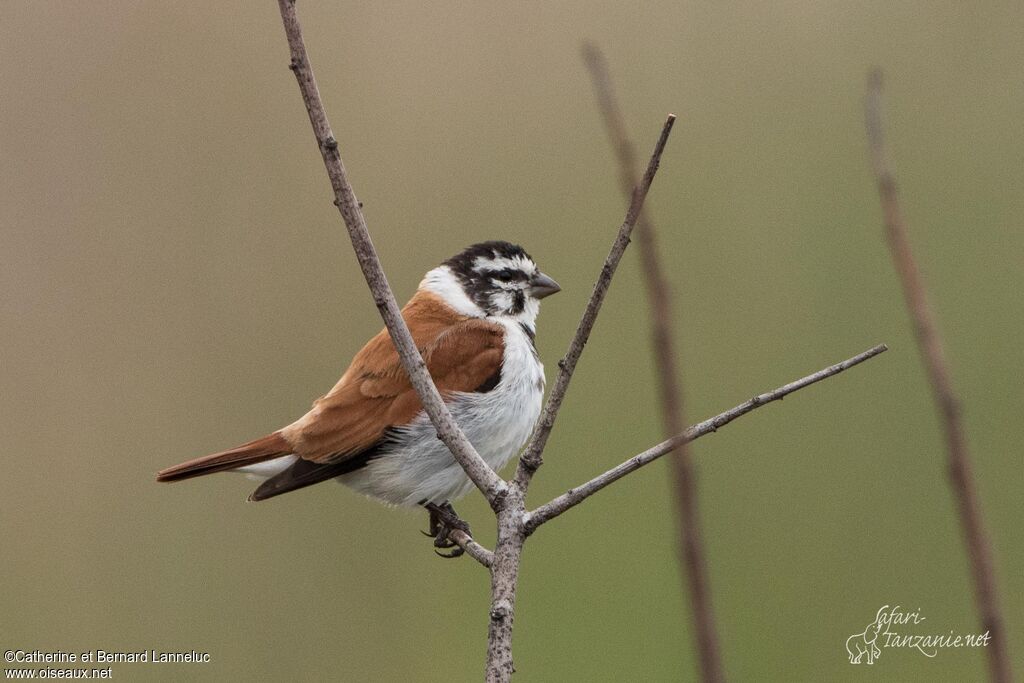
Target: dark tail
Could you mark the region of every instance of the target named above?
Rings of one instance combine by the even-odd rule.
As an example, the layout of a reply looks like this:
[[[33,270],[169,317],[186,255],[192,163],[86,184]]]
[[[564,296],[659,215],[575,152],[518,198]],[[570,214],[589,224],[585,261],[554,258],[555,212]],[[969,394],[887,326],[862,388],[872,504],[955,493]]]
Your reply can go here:
[[[293,449],[277,431],[271,434],[228,450],[194,459],[160,471],[157,476],[157,481],[168,482],[181,480],[250,465],[293,453]]]
[[[319,463],[299,458],[287,469],[270,478],[257,488],[249,497],[249,501],[259,501],[315,484],[362,468],[371,460],[379,455],[375,446],[367,450],[348,457],[340,461],[328,463]]]

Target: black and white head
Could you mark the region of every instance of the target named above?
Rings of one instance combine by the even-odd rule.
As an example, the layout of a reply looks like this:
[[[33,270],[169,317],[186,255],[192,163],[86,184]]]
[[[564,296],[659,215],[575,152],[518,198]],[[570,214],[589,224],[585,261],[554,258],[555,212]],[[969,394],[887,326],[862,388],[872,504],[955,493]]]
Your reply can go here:
[[[522,247],[503,241],[490,241],[472,245],[428,273],[421,285],[442,296],[446,302],[461,313],[475,317],[509,317],[533,329],[539,306],[540,299],[560,291],[559,285],[551,278],[540,271],[533,260]]]

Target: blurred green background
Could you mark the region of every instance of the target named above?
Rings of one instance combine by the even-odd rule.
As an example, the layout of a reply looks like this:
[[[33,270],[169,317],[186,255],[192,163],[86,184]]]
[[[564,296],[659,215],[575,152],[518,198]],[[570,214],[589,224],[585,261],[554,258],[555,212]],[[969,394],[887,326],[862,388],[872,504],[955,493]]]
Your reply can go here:
[[[578,49],[585,38],[605,49],[637,145],[645,158],[668,111],[680,116],[649,201],[673,287],[691,421],[884,341],[892,350],[874,361],[745,418],[695,446],[709,566],[725,668],[731,680],[983,680],[983,651],[943,650],[934,658],[890,648],[873,667],[848,665],[843,644],[886,603],[921,609],[928,632],[974,631],[977,621],[935,417],[882,236],[878,203],[864,148],[860,99],[869,65],[886,67],[890,138],[914,245],[932,295],[962,398],[1018,676],[1024,673],[1024,534],[1021,527],[1024,238],[1024,80],[1024,10],[1018,0],[1002,2],[444,3],[306,2],[299,5],[311,56],[347,164],[398,299],[407,299],[426,270],[473,241],[499,238],[521,242],[565,290],[544,303],[537,342],[551,379],[624,212],[614,165]],[[114,665],[118,680],[477,680],[482,672],[489,580],[474,561],[439,561],[419,532],[426,515],[382,508],[339,486],[323,485],[262,504],[245,503],[252,482],[226,475],[170,486],[153,482],[156,469],[258,436],[291,420],[331,386],[357,348],[381,326],[339,220],[291,72],[276,2],[3,3],[0,7],[0,379],[4,475],[0,481],[0,645],[5,649],[195,649],[212,653],[209,665]],[[665,463],[656,463],[543,529],[526,546],[516,622],[516,680],[676,680],[697,674],[688,609],[679,581]],[[629,253],[613,286],[530,497],[534,506],[661,439],[637,255]],[[475,492],[458,506],[485,544],[495,540],[491,514]]]

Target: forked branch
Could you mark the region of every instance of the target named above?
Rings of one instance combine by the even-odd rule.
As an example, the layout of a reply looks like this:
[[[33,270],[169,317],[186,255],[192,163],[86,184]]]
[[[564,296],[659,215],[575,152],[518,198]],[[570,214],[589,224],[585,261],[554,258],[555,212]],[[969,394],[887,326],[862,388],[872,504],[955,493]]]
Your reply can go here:
[[[466,532],[454,531],[448,536],[481,564],[491,569],[491,597],[486,675],[488,681],[507,681],[513,672],[511,643],[515,601],[522,547],[529,532],[619,478],[700,435],[712,431],[747,412],[883,351],[880,346],[858,357],[743,404],[631,459],[625,464],[528,514],[525,509],[525,494],[531,478],[541,461],[541,456],[569,382],[593,326],[606,293],[639,216],[675,118],[669,115],[641,182],[633,192],[630,205],[565,358],[538,427],[522,458],[513,484],[507,484],[483,461],[455,422],[439,394],[403,320],[372,243],[359,204],[349,182],[317,88],[295,10],[294,0],[277,0],[291,52],[291,68],[295,74],[339,208],[367,283],[411,382],[439,435],[475,485],[482,491],[498,517],[498,539],[493,553],[479,545]]]
[[[656,144],[643,179],[634,192],[625,218],[619,230],[565,358],[559,364],[559,376],[529,445],[521,459],[506,499],[507,507],[498,511],[498,541],[491,566],[492,588],[491,619],[488,630],[488,652],[486,679],[489,683],[509,680],[513,671],[511,644],[515,600],[522,547],[528,534],[524,526],[525,497],[532,475],[540,464],[542,452],[576,364],[592,329],[604,298],[642,208],[644,200],[658,168],[662,154],[675,119],[669,114]]]

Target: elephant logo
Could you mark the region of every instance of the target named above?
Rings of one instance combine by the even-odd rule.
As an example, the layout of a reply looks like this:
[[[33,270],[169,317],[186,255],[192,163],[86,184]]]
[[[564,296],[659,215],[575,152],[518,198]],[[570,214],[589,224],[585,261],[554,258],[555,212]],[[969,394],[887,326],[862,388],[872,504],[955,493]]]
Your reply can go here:
[[[883,616],[889,606],[885,605],[879,610],[874,621],[866,627],[863,632],[851,635],[846,642],[846,648],[851,664],[860,664],[864,656],[867,655],[866,664],[871,665],[881,655],[881,651],[877,644],[877,639],[885,623]]]

